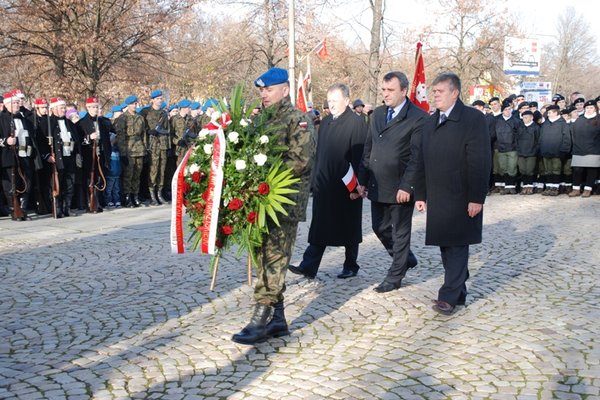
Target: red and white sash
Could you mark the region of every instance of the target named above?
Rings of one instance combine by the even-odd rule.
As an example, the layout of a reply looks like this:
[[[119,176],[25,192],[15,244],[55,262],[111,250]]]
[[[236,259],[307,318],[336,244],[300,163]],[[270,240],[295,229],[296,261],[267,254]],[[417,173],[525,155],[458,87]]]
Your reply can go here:
[[[218,128],[213,144],[213,149],[212,159],[207,191],[207,198],[204,213],[204,220],[202,230],[201,252],[205,254],[215,254],[215,246],[217,235],[219,211],[222,190],[223,176],[223,167],[225,159],[226,146],[226,142],[223,130]]]
[[[183,198],[184,194],[183,189],[185,180],[184,179],[185,168],[188,159],[195,149],[195,145],[187,151],[182,161],[177,168],[171,183],[172,202],[171,213],[171,227],[170,232],[171,248],[171,252],[178,254],[184,253],[183,234],[183,223],[182,219],[183,215]]]

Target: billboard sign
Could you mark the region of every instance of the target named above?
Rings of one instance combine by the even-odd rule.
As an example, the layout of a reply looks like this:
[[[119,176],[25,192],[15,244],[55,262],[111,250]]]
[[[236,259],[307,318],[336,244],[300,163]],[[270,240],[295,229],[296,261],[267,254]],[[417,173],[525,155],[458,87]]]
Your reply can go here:
[[[505,37],[504,60],[504,74],[511,75],[539,76],[540,72],[540,57],[541,53],[540,44],[537,39],[532,39],[509,37]]]

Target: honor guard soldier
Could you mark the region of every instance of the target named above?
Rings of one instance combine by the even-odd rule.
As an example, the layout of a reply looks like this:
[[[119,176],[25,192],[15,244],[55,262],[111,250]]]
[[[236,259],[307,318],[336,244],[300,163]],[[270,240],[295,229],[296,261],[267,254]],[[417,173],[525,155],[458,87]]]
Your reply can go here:
[[[281,155],[284,163],[300,181],[296,187],[297,193],[289,196],[296,204],[287,208],[288,215],[279,219],[279,227],[271,221],[267,222],[269,234],[264,236],[262,246],[258,253],[256,285],[254,291],[255,309],[249,324],[231,338],[235,342],[245,344],[253,344],[264,341],[271,337],[277,337],[289,334],[288,328],[284,313],[283,293],[285,289],[285,277],[296,239],[298,222],[306,219],[306,208],[310,192],[310,178],[315,152],[315,135],[310,117],[294,107],[290,101],[288,75],[287,69],[272,68],[253,82],[260,90],[265,116],[265,124],[276,129],[277,144],[288,147],[287,152]]]
[[[171,141],[169,129],[169,122],[168,113],[163,102],[163,94],[161,90],[153,90],[150,95],[150,106],[142,110],[141,115],[145,118],[146,124],[150,154],[150,167],[148,184],[151,202],[150,205],[158,205],[167,203],[162,194],[165,178],[165,171],[169,149],[171,148]]]
[[[97,97],[91,97],[86,99],[86,108],[87,112],[77,123],[78,131],[82,142],[81,142],[83,161],[83,176],[84,188],[88,194],[88,211],[94,213],[103,211],[99,201],[98,192],[104,190],[106,186],[106,176],[110,167],[110,157],[111,151],[110,134],[113,129],[110,120],[99,115],[99,103]],[[95,155],[93,152],[95,147]]]
[[[146,131],[146,127],[144,118],[135,112],[138,101],[137,97],[133,95],[126,98],[123,104],[126,106],[122,116],[119,118],[119,122],[116,126],[118,141],[124,166],[123,177],[123,191],[127,197],[126,202],[126,206],[131,207],[140,207],[139,197],[140,179],[143,166],[143,162],[147,147],[145,141]]]
[[[171,127],[171,132],[174,139],[178,142],[183,139],[186,134],[188,130],[188,125],[191,102],[190,100],[185,99],[178,102],[179,113],[172,118]],[[183,156],[182,151],[178,146],[177,151],[177,164],[179,164]]]
[[[195,142],[202,127],[201,122],[200,107],[200,103],[196,102],[192,102],[190,106],[190,113],[185,132],[182,137],[178,140],[177,144],[178,164],[179,164],[185,155],[190,146]]]
[[[42,159],[46,161],[52,169],[55,164],[58,176],[59,190],[55,197],[57,202],[56,213],[57,218],[70,216],[71,201],[73,197],[75,179],[75,175],[77,171],[82,165],[80,140],[75,125],[65,117],[66,109],[66,103],[61,97],[50,98],[49,106],[51,115],[47,124],[42,124],[43,136],[38,137],[38,145]]]
[[[31,192],[34,169],[41,169],[41,162],[35,141],[35,135],[32,123],[20,112],[20,102],[16,91],[5,93],[3,103],[7,112],[1,113],[0,126],[0,147],[2,156],[1,173],[3,190],[8,204],[13,204],[12,219],[26,220],[29,207],[29,200]]]

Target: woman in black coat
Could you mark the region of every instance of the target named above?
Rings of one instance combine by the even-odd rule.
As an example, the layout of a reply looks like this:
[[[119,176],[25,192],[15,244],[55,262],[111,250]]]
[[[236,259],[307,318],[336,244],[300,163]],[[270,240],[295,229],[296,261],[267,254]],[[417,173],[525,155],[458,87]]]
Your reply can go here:
[[[576,197],[580,195],[583,197],[590,197],[592,193],[592,189],[595,182],[598,177],[598,173],[600,166],[600,116],[598,116],[596,104],[595,100],[590,100],[585,103],[584,115],[578,118],[572,125],[572,150],[573,190],[569,193],[569,197]],[[582,183],[584,186],[582,195],[581,188]]]

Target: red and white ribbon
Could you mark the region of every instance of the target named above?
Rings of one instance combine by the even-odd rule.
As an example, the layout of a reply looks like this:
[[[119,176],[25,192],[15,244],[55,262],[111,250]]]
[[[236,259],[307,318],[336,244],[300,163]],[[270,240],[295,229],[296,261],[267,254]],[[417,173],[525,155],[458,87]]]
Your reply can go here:
[[[182,161],[177,168],[171,183],[172,200],[171,215],[171,227],[170,231],[171,249],[172,253],[180,254],[184,253],[183,232],[183,200],[184,194],[183,189],[185,180],[184,178],[187,161],[190,156],[194,151],[196,147],[191,147],[186,153]]]
[[[208,183],[206,204],[204,212],[204,220],[202,229],[201,252],[205,254],[215,254],[215,247],[218,225],[219,209],[222,191],[223,175],[223,167],[225,159],[226,146],[226,142],[223,130],[218,128],[213,144],[213,150],[210,175]]]

